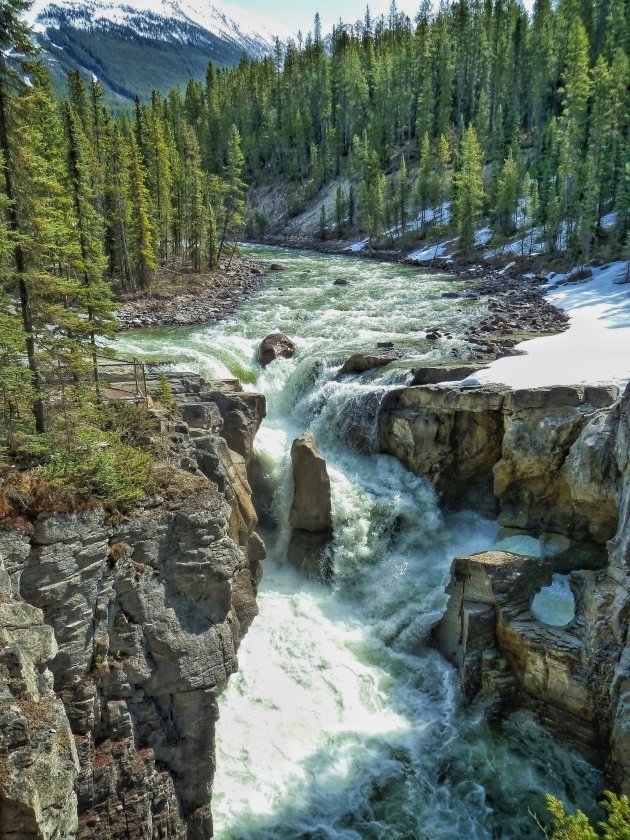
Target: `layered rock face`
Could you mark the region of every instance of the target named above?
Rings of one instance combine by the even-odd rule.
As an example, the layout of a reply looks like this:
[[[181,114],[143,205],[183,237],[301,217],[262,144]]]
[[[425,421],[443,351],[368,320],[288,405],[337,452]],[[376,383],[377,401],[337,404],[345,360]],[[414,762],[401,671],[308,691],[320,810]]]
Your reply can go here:
[[[447,508],[470,508],[498,515],[500,523],[506,527],[551,532],[596,545],[604,545],[616,532],[619,501],[619,469],[612,453],[618,422],[617,389],[579,386],[515,390],[502,386],[465,387],[445,384],[402,388],[389,392],[382,404],[379,428],[379,450],[394,455],[412,471],[430,479]]]
[[[577,387],[513,391],[500,387],[466,389],[456,386],[430,386],[397,390],[385,400],[380,431],[381,449],[396,455],[413,470],[429,478],[448,505],[497,508],[501,524],[566,544],[566,550],[543,559],[496,551],[456,559],[452,565],[447,611],[434,632],[433,642],[458,669],[465,698],[480,702],[491,717],[521,706],[532,710],[561,740],[576,745],[591,760],[606,766],[609,784],[630,792],[630,647],[628,636],[630,605],[630,386],[619,401],[614,389]],[[564,627],[549,626],[536,618],[531,609],[535,595],[551,581],[553,572],[568,572],[575,601],[575,617]],[[603,569],[597,547],[604,556]]]
[[[210,798],[215,765],[214,746],[217,699],[237,665],[237,647],[256,614],[256,591],[265,547],[253,531],[256,521],[245,470],[254,435],[264,414],[264,399],[237,390],[238,385],[209,384],[190,376],[176,386],[185,421],[170,426],[171,459],[164,478],[164,491],[127,518],[109,516],[101,509],[72,513],[49,513],[0,534],[0,668],[7,684],[0,698],[0,838],[91,838],[211,838]]]

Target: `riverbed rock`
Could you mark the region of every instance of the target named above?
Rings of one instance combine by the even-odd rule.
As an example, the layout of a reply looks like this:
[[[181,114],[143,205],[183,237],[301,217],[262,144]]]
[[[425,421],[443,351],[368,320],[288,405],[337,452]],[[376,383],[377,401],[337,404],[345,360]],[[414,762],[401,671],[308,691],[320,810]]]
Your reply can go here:
[[[287,561],[307,577],[318,580],[330,580],[332,573],[332,563],[330,552],[333,535],[331,530],[316,532],[299,529],[292,529],[287,552]]]
[[[347,374],[363,373],[369,370],[384,366],[390,363],[396,359],[396,355],[392,353],[382,354],[356,353],[347,359],[341,368],[338,373],[339,376]]]
[[[294,496],[289,519],[291,526],[297,529],[314,532],[328,531],[332,526],[331,501],[331,487],[325,461],[317,450],[314,435],[307,431],[293,442],[291,451],[294,485]]]
[[[265,367],[277,358],[292,358],[295,351],[295,346],[294,342],[281,332],[275,332],[266,336],[261,343],[257,351],[257,359],[262,366]]]
[[[333,285],[338,286],[348,286],[350,281],[345,278],[338,278],[334,280]]]
[[[288,553],[288,560],[299,569],[310,576],[318,577],[322,576],[327,577],[330,571],[325,562],[328,547],[332,539],[332,521],[331,488],[325,461],[317,451],[314,437],[311,432],[306,432],[294,441],[291,450],[294,485],[294,496],[289,518],[292,530]]]
[[[0,693],[0,715],[11,724],[0,728],[0,763],[8,760],[8,772],[0,773],[0,837],[94,838],[129,837],[150,840],[156,837],[203,840],[212,836],[210,800],[215,765],[214,744],[218,697],[237,668],[237,648],[257,612],[256,597],[265,547],[253,531],[256,521],[247,478],[247,455],[265,403],[192,376],[188,383],[180,379],[175,389],[193,424],[164,421],[170,447],[162,452],[161,494],[126,517],[111,517],[101,508],[71,512],[40,511],[0,528],[0,619],[0,677],[6,691]]]
[[[545,560],[495,551],[456,559],[452,564],[447,611],[433,633],[434,643],[458,669],[464,697],[480,703],[490,716],[499,716],[520,707],[532,711],[562,741],[578,747],[589,760],[605,768],[607,785],[630,793],[630,643],[628,632],[630,602],[630,385],[619,402],[605,411],[586,411],[586,418],[559,469],[551,462],[548,469],[564,482],[574,500],[580,497],[601,527],[601,507],[610,513],[611,483],[615,484],[618,507],[615,537],[608,542],[608,564],[605,569],[576,567],[569,577],[575,602],[575,617],[564,627],[549,626],[534,617],[530,608],[537,591],[548,582],[559,561],[554,555]],[[555,440],[557,451],[567,449],[566,424],[559,418],[556,432],[539,423],[538,438],[526,431],[517,448],[522,452],[532,449],[531,477],[539,477],[535,459],[540,451],[550,452],[544,439]],[[540,402],[565,410],[557,395],[532,394],[518,397],[519,411],[537,410]],[[611,527],[610,521],[598,536],[590,526],[591,537],[602,539]],[[567,403],[575,402],[575,392],[565,394]],[[570,406],[576,413],[584,409],[584,403]]]
[[[435,384],[446,382],[460,381],[470,376],[482,368],[482,365],[459,364],[445,364],[447,365],[431,366],[417,368],[412,371],[412,378],[409,384],[410,386]]]

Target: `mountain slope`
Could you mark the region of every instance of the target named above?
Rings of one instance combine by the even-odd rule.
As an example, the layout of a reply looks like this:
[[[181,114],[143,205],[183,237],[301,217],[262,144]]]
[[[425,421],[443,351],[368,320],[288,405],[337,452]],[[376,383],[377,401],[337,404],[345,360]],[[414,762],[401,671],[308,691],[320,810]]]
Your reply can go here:
[[[202,78],[209,61],[222,66],[233,66],[245,54],[255,58],[272,51],[276,33],[282,40],[290,36],[289,32],[257,15],[246,12],[237,6],[205,2],[200,0],[69,0],[36,0],[29,12],[29,20],[57,86],[64,84],[66,71],[74,66],[101,80],[111,99],[117,99],[123,103],[133,99],[136,94],[145,99],[154,87],[165,92],[177,84],[183,84],[190,78]]]

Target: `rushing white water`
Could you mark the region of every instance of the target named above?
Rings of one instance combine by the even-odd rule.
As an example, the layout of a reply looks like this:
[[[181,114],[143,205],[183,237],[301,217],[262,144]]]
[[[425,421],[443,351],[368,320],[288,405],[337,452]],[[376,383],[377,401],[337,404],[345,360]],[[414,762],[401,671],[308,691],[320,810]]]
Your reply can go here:
[[[376,410],[381,394],[411,368],[459,351],[461,331],[482,304],[440,297],[459,283],[447,277],[424,275],[416,269],[260,248],[258,254],[284,262],[286,270],[269,279],[229,322],[205,328],[156,330],[124,336],[120,349],[215,376],[236,375],[268,396],[268,415],[257,438],[257,449],[275,488],[274,506],[280,527],[265,536],[270,553],[259,598],[261,612],[239,651],[240,673],[233,677],[221,701],[213,811],[219,840],[269,840],[273,838],[427,840],[540,837],[527,808],[544,813],[543,794],[548,791],[591,811],[600,778],[582,759],[558,744],[525,714],[514,715],[499,729],[490,729],[476,710],[462,707],[455,672],[427,644],[430,630],[446,604],[444,590],[452,557],[497,545],[497,525],[469,512],[443,517],[430,487],[388,456],[372,454]],[[335,577],[332,588],[303,578],[284,563],[288,532],[286,524],[292,493],[288,453],[292,439],[310,427],[329,466],[333,495]],[[351,352],[375,349],[376,341],[392,341],[414,358],[382,371],[335,381],[336,369]],[[277,327],[298,341],[295,359],[275,361],[263,372],[254,361],[255,348],[263,336]],[[436,325],[453,336],[436,344],[425,340],[423,328]],[[518,550],[537,555],[540,551],[521,537]],[[339,275],[351,281],[349,286],[332,285]]]

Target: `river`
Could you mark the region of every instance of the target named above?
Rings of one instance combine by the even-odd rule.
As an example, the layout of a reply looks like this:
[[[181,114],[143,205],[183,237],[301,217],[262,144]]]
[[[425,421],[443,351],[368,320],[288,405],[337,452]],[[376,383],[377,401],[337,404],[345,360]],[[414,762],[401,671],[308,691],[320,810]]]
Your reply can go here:
[[[406,471],[393,457],[373,454],[376,408],[384,390],[403,380],[410,367],[432,363],[463,349],[462,332],[473,317],[485,311],[483,302],[442,297],[444,292],[463,289],[459,280],[398,265],[260,247],[247,249],[249,254],[284,264],[284,270],[270,275],[229,321],[205,327],[160,329],[126,334],[118,342],[121,351],[215,377],[236,376],[268,397],[268,415],[257,437],[257,450],[275,489],[273,507],[279,526],[264,534],[269,553],[259,597],[260,613],[239,651],[240,669],[221,699],[213,812],[218,840],[298,840],[480,840],[541,837],[529,810],[544,816],[544,793],[550,792],[591,812],[601,782],[599,775],[575,753],[556,742],[525,713],[514,714],[499,728],[489,728],[478,710],[461,706],[455,671],[427,646],[428,632],[446,605],[444,590],[453,556],[516,543],[501,539],[497,524],[471,512],[444,516],[428,483]],[[333,586],[306,580],[286,565],[287,521],[292,495],[289,451],[292,440],[310,427],[331,475],[335,537]],[[348,355],[388,340],[409,352],[409,359],[378,371],[336,382],[335,373]],[[278,328],[297,341],[295,359],[276,361],[263,371],[255,361],[255,350],[262,337]],[[566,588],[560,580],[545,596],[549,620],[566,613]],[[427,326],[452,336],[433,343],[424,339]],[[333,285],[341,277],[348,285]]]

